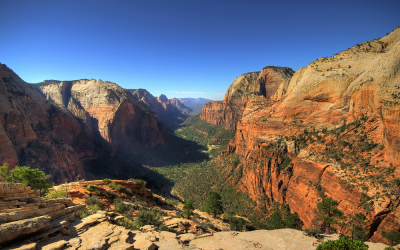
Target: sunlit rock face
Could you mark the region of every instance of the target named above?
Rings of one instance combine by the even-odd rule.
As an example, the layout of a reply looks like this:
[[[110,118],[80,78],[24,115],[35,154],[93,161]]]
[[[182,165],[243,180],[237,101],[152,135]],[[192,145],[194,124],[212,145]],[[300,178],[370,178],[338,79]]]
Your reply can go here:
[[[57,182],[70,181],[86,177],[82,165],[87,161],[106,155],[112,156],[117,152],[135,154],[139,154],[142,148],[150,148],[164,143],[163,134],[163,126],[156,117],[155,113],[136,100],[129,91],[123,89],[114,83],[97,80],[60,81],[46,81],[41,84],[28,84],[4,64],[0,64],[0,130],[1,138],[0,163],[7,163],[12,167],[18,164],[38,168],[52,175],[52,180]]]
[[[373,241],[385,241],[379,234],[389,228],[399,228],[398,193],[391,188],[398,186],[384,183],[395,183],[395,179],[400,177],[399,167],[400,159],[400,28],[396,28],[392,33],[381,39],[370,41],[360,44],[327,58],[321,58],[294,72],[287,68],[265,67],[261,72],[247,73],[236,78],[229,88],[222,102],[206,103],[200,118],[213,124],[224,125],[228,129],[236,129],[236,135],[223,155],[228,156],[234,153],[240,156],[242,175],[232,183],[258,201],[267,196],[269,201],[285,202],[290,205],[292,211],[297,212],[307,228],[312,227],[317,211],[316,203],[321,200],[317,186],[325,190],[324,194],[339,201],[339,207],[349,217],[358,212],[366,214],[371,226],[370,230]],[[325,127],[328,131],[361,120],[361,124],[350,126],[336,136],[325,136],[326,141],[310,143],[300,150],[292,143],[288,143],[278,154],[265,147],[277,142],[280,138],[298,136],[314,129],[321,132]],[[349,143],[356,142],[353,147],[341,146],[345,156],[362,140],[367,140],[381,146],[358,154],[358,161],[343,158],[343,162],[353,162],[354,173],[343,169],[337,161],[323,159],[326,149],[343,140]],[[285,171],[279,168],[285,159],[282,154],[290,157],[291,161]],[[366,209],[363,197],[374,201],[372,207]],[[372,176],[383,175],[381,183],[374,181]],[[361,159],[369,161],[363,165],[371,169],[367,170],[360,165]],[[384,191],[391,190],[384,195]]]

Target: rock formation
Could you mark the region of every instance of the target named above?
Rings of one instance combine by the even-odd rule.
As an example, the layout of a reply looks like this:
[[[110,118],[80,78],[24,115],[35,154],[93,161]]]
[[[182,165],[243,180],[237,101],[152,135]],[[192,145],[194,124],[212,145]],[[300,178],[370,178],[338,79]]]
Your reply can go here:
[[[228,129],[236,129],[236,135],[225,152],[225,156],[236,154],[240,156],[241,176],[232,183],[258,201],[265,200],[259,206],[268,206],[268,202],[276,201],[288,203],[292,211],[297,212],[307,228],[312,227],[316,214],[316,203],[321,200],[320,195],[322,191],[339,202],[339,207],[349,218],[359,211],[367,215],[370,225],[371,240],[385,242],[381,235],[384,230],[400,228],[399,192],[397,182],[400,176],[399,168],[400,160],[400,134],[398,129],[400,122],[400,27],[380,40],[368,41],[326,58],[320,58],[294,73],[288,68],[265,67],[261,73],[250,73],[238,76],[229,88],[223,101],[205,104],[200,118],[214,124],[223,124]]]
[[[182,112],[179,108],[172,104],[170,100],[164,95],[160,95],[160,97],[156,98],[150,93],[144,89],[131,89],[129,90],[133,95],[133,96],[145,105],[149,109],[155,112],[160,121],[162,121],[168,128],[173,129],[177,128],[188,116],[186,113]]]
[[[157,119],[153,112],[148,109],[134,98],[130,92],[111,82],[91,79],[92,80],[81,80],[69,82],[52,82],[46,85],[44,84],[38,87],[48,100],[69,109],[75,116],[79,118],[84,127],[91,131],[99,144],[110,150],[112,155],[118,152],[129,154],[138,154],[141,147],[153,147],[164,143],[162,126]]]
[[[71,199],[46,199],[38,197],[37,192],[22,184],[18,183],[0,183],[0,245],[11,242],[28,235],[38,240],[46,238],[50,234],[60,231],[66,228],[73,217],[75,212],[82,209],[85,205],[77,205],[73,203]]]
[[[247,73],[237,77],[228,89],[223,101],[219,101],[205,104],[201,114],[201,119],[216,125],[225,125],[226,129],[235,130],[238,122],[240,120],[246,105],[250,97],[258,95],[264,96],[267,99],[276,100],[280,100],[286,92],[290,80],[294,72],[292,69],[279,67],[267,66],[260,72]]]
[[[0,64],[0,142],[0,163],[8,163],[11,168],[17,164],[38,168],[52,176],[52,181],[63,182],[87,177],[82,167],[86,162],[106,155],[111,156],[117,153],[137,155],[147,148],[151,148],[164,143],[163,133],[164,129],[162,124],[154,113],[134,98],[130,92],[121,88],[115,83],[92,80],[66,81],[48,81],[38,84],[27,84],[21,78],[5,65]]]
[[[72,114],[50,103],[32,86],[26,83],[16,74],[4,64],[0,64],[0,163],[7,163],[12,167],[17,164],[22,165],[27,165],[38,168],[53,176],[53,180],[63,181],[86,177],[83,168],[82,159],[87,159],[95,157],[95,143],[89,139],[81,124],[76,120]]]
[[[176,98],[173,98],[169,100],[171,104],[177,108],[183,113],[188,115],[192,115],[194,111],[194,110],[186,106]]]

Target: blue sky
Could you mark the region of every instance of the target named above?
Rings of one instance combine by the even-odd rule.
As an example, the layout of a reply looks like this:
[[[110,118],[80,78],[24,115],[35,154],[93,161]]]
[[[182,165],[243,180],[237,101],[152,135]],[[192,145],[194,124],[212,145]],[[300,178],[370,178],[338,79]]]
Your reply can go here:
[[[400,0],[326,1],[271,1],[175,0],[109,1],[69,0],[34,1],[30,0],[0,0],[0,35],[0,62],[6,64],[27,82],[40,82],[47,79],[68,80],[91,78],[112,81],[125,88],[145,88],[154,95],[166,94],[168,98],[179,97],[203,97],[215,100],[221,99],[234,78],[243,73],[257,71],[268,65],[292,67],[295,71],[320,57],[332,55],[364,41],[382,37],[400,25]]]

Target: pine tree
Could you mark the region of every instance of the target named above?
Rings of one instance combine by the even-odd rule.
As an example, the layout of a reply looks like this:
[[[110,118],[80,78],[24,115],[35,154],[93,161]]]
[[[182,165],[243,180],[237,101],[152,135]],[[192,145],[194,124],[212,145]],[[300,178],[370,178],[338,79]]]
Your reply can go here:
[[[195,213],[193,213],[194,209],[194,201],[192,197],[190,197],[185,203],[182,211],[183,215],[188,219]]]
[[[330,233],[333,225],[338,224],[340,220],[342,220],[345,218],[343,212],[341,211],[337,208],[338,204],[338,202],[334,200],[330,197],[325,197],[321,202],[317,203],[318,213],[316,220],[322,222],[322,229],[328,233]]]
[[[215,218],[217,214],[222,214],[223,212],[223,207],[221,199],[221,197],[217,192],[213,191],[214,192],[211,192],[206,201],[205,206],[205,212],[209,213],[207,214],[213,214]]]

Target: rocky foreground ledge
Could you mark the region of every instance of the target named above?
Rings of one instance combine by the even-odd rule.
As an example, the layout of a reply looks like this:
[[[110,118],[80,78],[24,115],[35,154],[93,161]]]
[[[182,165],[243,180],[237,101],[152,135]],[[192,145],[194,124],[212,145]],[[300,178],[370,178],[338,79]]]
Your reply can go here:
[[[202,233],[192,229],[187,220],[179,218],[163,217],[164,223],[170,231],[159,231],[155,226],[149,225],[143,227],[138,230],[130,230],[114,224],[123,217],[112,211],[101,211],[81,219],[75,216],[76,212],[86,207],[82,204],[77,206],[72,200],[66,198],[54,199],[39,198],[37,193],[25,185],[16,183],[0,183],[0,248],[17,250],[57,250],[61,249],[76,250],[114,249],[125,250],[137,249],[144,250],[166,250],[181,249],[185,250],[244,249],[263,249],[267,250],[294,249],[314,250],[319,243],[317,239],[305,235],[302,231],[291,229],[269,230],[259,230],[248,232],[224,231],[220,232]],[[383,250],[388,246],[380,243],[368,243],[370,250]],[[326,240],[335,240],[338,236],[328,236]]]

